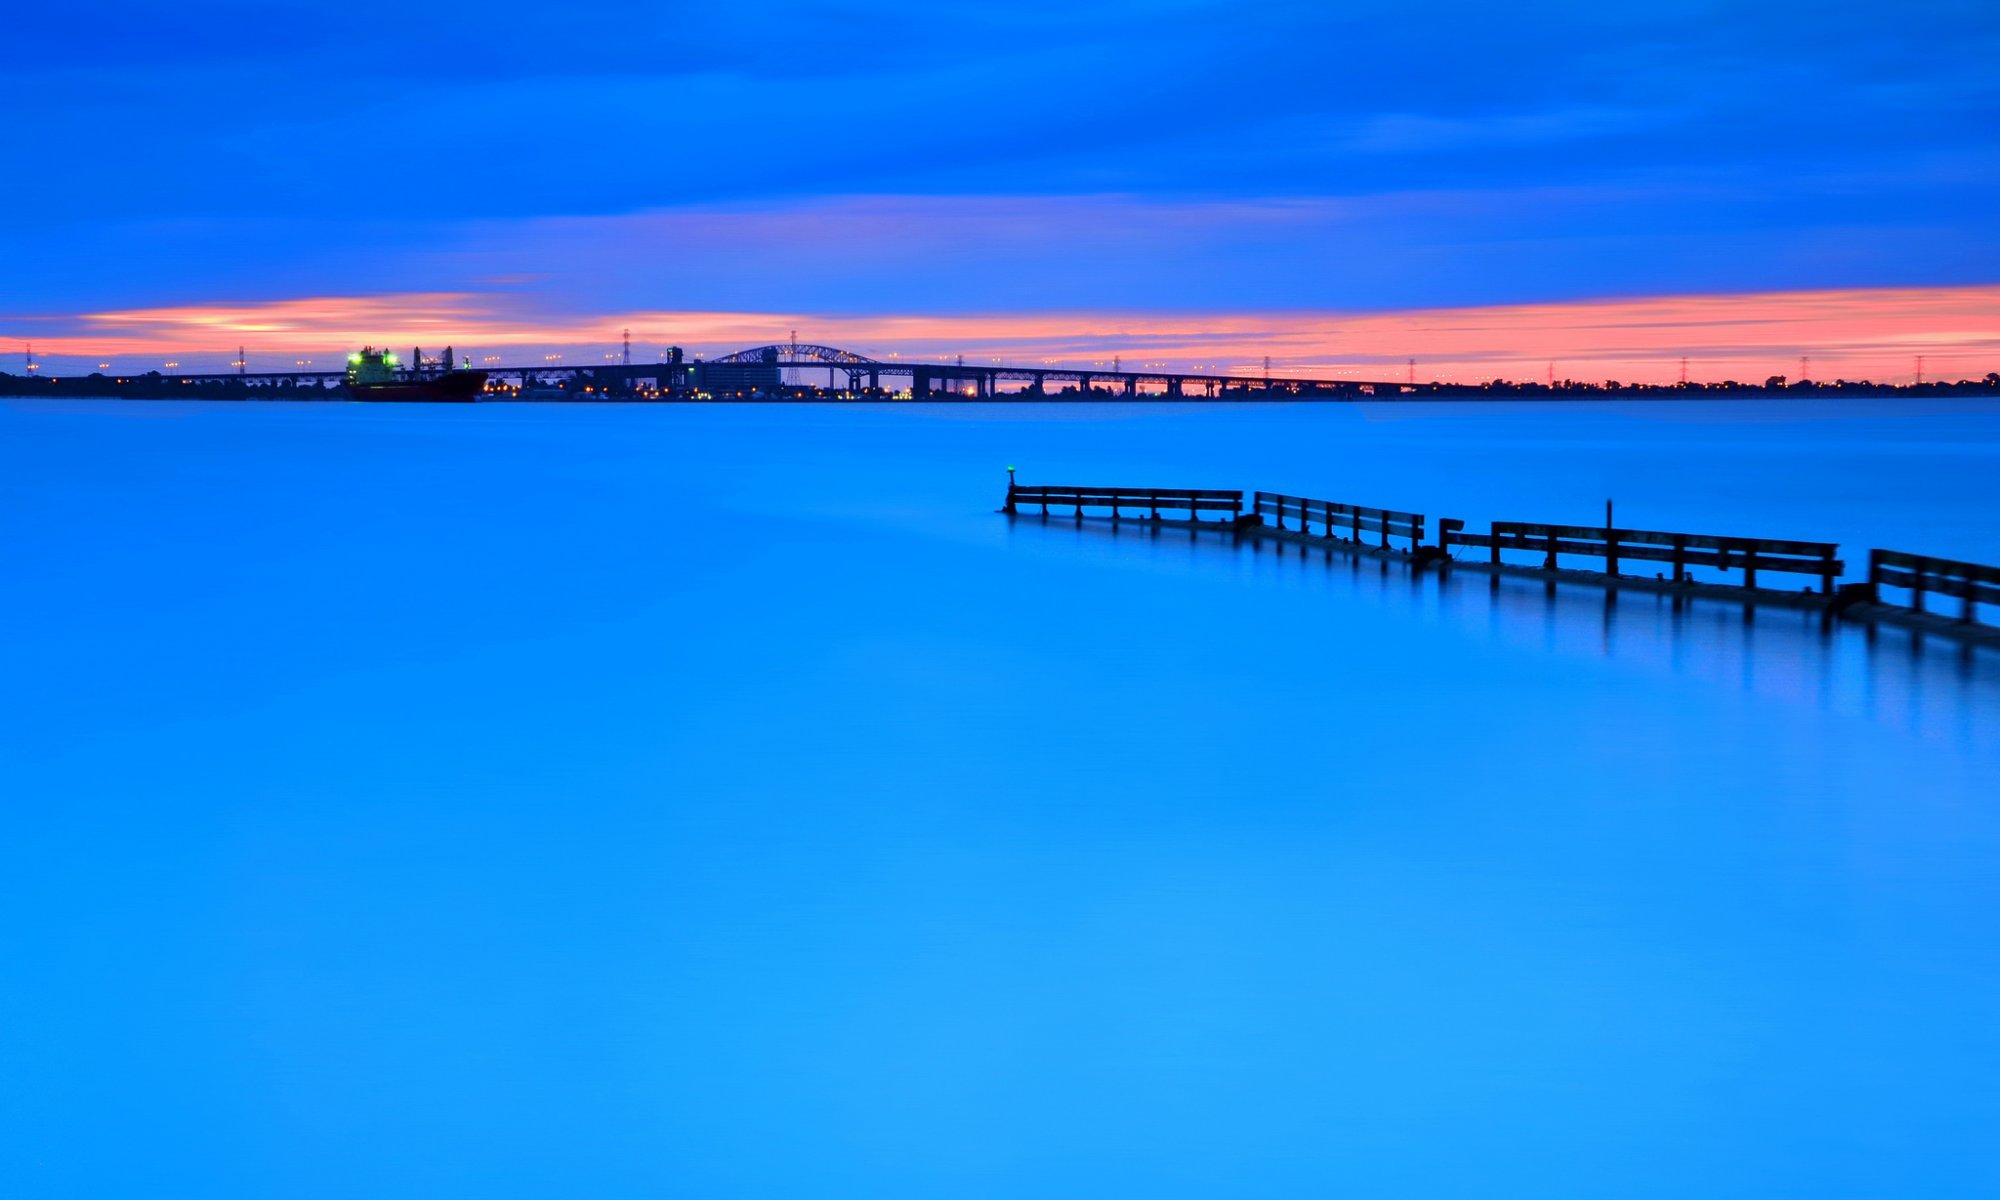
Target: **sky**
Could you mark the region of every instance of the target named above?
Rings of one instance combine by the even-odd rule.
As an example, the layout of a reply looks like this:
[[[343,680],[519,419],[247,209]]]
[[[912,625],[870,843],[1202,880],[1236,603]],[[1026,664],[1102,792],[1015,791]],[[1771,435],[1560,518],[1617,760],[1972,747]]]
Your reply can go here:
[[[1425,375],[1670,379],[1686,355],[1695,379],[1790,373],[1907,378],[1922,353],[1936,376],[2000,370],[2000,9],[1921,0],[1888,12],[1797,4],[1334,4],[1154,3],[570,5],[134,4],[87,0],[15,15],[0,152],[21,174],[0,196],[0,337],[14,371],[31,341],[49,371],[218,366],[248,347],[253,367],[279,369],[368,340],[406,346],[421,338],[515,361],[545,352],[591,361],[631,326],[637,344],[718,353],[790,336],[871,353],[1147,360],[1377,374],[1417,357]]]

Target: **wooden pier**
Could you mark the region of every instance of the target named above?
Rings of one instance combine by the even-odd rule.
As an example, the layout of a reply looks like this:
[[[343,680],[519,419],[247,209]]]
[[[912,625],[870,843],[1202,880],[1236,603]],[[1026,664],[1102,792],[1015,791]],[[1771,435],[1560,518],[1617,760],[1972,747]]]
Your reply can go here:
[[[1878,549],[1870,551],[1869,574],[1862,601],[1853,605],[1844,615],[1867,624],[1871,631],[1880,623],[1907,629],[1916,637],[1939,636],[1971,645],[2000,646],[2000,629],[1981,620],[1980,605],[2000,605],[2000,567]],[[1957,613],[1948,614],[1929,612],[1928,601],[1932,595],[1957,600]],[[1895,598],[1907,598],[1907,603],[1890,603]]]
[[[1361,543],[1365,534],[1377,534],[1377,547],[1387,549],[1393,536],[1408,539],[1412,550],[1421,543],[1425,532],[1425,519],[1423,515],[1257,491],[1253,510],[1258,517],[1271,519],[1266,528],[1285,531],[1287,518],[1299,522],[1298,532],[1309,535],[1315,521],[1323,525],[1323,538],[1334,539],[1345,529],[1351,542]]]
[[[1438,545],[1448,559],[1452,546],[1486,547],[1488,568],[1504,565],[1503,550],[1540,555],[1539,571],[1557,572],[1563,555],[1603,559],[1602,581],[1613,588],[1646,579],[1622,574],[1619,567],[1625,560],[1666,564],[1671,573],[1658,573],[1652,581],[1745,594],[1774,590],[1759,588],[1759,573],[1808,575],[1819,580],[1821,597],[1831,598],[1843,567],[1837,544],[1630,529],[1494,521],[1488,534],[1464,533],[1462,520],[1440,521]],[[1742,571],[1742,585],[1696,584],[1688,571],[1694,567]]]
[[[1841,584],[1846,565],[1835,543],[1614,527],[1495,521],[1485,533],[1467,531],[1463,520],[1443,517],[1436,522],[1437,543],[1425,546],[1425,515],[1257,490],[1246,513],[1241,490],[1024,486],[1012,482],[1012,468],[1004,512],[1012,516],[1036,506],[1045,520],[1054,506],[1080,524],[1086,516],[1130,519],[1229,530],[1237,536],[1407,562],[1414,568],[1487,574],[1537,579],[1549,585],[1572,584],[1726,601],[1750,609],[1767,606],[1821,611],[1829,628],[1836,620],[1901,627],[1917,638],[1936,636],[1973,646],[2000,647],[2000,628],[1984,620],[1981,606],[2000,606],[2000,567],[1885,550],[1871,550],[1867,580]],[[1803,578],[1812,582],[1795,589],[1768,586],[1770,576]],[[1928,610],[1932,596],[1958,601],[1950,616]],[[1737,574],[1736,579],[1720,582],[1695,578],[1694,570]],[[1627,574],[1622,568],[1633,563],[1660,565],[1653,574]],[[1533,556],[1533,562],[1511,561],[1506,555]],[[1583,559],[1585,569],[1563,563]]]
[[[1016,486],[1011,481],[1002,511],[1014,516],[1022,506],[1039,507],[1042,518],[1050,515],[1051,507],[1071,509],[1074,521],[1082,521],[1086,508],[1103,509],[1115,524],[1125,517],[1124,509],[1146,510],[1144,516],[1135,518],[1163,523],[1200,524],[1203,512],[1218,514],[1214,524],[1232,526],[1243,512],[1243,493],[1239,490],[1100,487]],[[1164,514],[1185,514],[1174,518]]]

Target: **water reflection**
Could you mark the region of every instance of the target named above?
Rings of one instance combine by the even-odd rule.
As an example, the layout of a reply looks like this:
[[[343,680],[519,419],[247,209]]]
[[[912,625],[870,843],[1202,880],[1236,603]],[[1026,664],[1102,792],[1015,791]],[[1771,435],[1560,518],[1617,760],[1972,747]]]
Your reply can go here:
[[[1237,536],[1226,529],[1154,525],[1149,522],[1022,516],[1017,530],[1099,544],[1120,552],[1142,544],[1210,569],[1232,560],[1246,588],[1314,588],[1332,605],[1400,606],[1423,627],[1482,632],[1489,642],[1570,658],[1599,657],[1627,671],[1718,686],[1872,720],[1912,734],[1954,740],[1991,737],[2000,708],[2000,655],[1896,629],[1828,623],[1817,610],[1743,606],[1719,600],[1457,571],[1419,571],[1406,559],[1349,554],[1344,550]],[[1253,590],[1244,595],[1245,611],[1257,611],[1262,600]]]

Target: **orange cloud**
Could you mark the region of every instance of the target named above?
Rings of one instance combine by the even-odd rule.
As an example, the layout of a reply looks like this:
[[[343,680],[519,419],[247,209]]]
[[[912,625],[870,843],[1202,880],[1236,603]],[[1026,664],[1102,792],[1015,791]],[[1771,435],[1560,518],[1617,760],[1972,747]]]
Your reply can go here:
[[[139,369],[171,356],[192,367],[202,352],[223,362],[240,345],[275,369],[301,354],[331,355],[367,343],[418,344],[530,362],[558,352],[572,365],[597,361],[614,350],[620,329],[634,330],[636,356],[649,361],[668,343],[709,355],[798,336],[880,357],[936,359],[962,354],[974,361],[1142,364],[1259,373],[1268,355],[1275,375],[1400,379],[1412,357],[1422,379],[1540,378],[1553,362],[1558,377],[1663,381],[1677,377],[1684,356],[1693,380],[1795,375],[1804,355],[1815,378],[1906,378],[1921,354],[1933,377],[1977,376],[2000,367],[2000,286],[1683,296],[1383,312],[1064,312],[938,315],[640,311],[581,317],[537,316],[519,293],[429,293],[190,305],[86,314],[63,322],[70,331],[36,343],[49,358],[116,360],[120,369]]]

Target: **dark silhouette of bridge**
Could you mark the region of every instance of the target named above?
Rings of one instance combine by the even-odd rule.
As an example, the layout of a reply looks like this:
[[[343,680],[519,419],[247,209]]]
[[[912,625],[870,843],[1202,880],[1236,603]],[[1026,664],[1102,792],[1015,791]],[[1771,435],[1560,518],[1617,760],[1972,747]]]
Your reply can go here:
[[[712,360],[687,363],[691,388],[698,391],[739,390],[745,384],[766,389],[786,386],[785,377],[818,386],[818,372],[825,371],[825,389],[837,392],[906,392],[914,398],[994,399],[1003,396],[1040,397],[1070,391],[1095,395],[1217,398],[1226,394],[1377,395],[1430,391],[1445,385],[1375,380],[1258,376],[1052,364],[1014,365],[876,359],[824,345],[785,343],[747,349]],[[629,367],[633,379],[657,378],[646,373],[660,368]]]
[[[917,399],[960,400],[1027,399],[1062,396],[1179,398],[1298,397],[1364,397],[1458,390],[1453,385],[1421,382],[1241,375],[1051,364],[1014,365],[879,359],[829,346],[791,342],[751,348],[712,359],[688,358],[675,348],[662,363],[550,364],[482,367],[491,382],[528,391],[550,390],[656,398],[730,398],[783,393],[803,389],[854,396],[905,395]],[[235,390],[324,391],[344,381],[344,371],[246,372],[239,368],[212,372],[102,375],[106,384],[140,382],[191,395],[225,384]],[[405,365],[397,374],[407,380],[435,377],[443,367]],[[72,376],[62,381],[73,386],[84,380]]]

